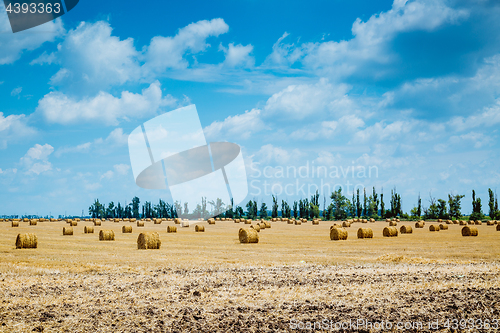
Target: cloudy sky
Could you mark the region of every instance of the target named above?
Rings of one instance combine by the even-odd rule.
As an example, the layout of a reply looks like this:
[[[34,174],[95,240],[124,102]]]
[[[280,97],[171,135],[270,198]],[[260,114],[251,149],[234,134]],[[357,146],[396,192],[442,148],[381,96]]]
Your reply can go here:
[[[328,186],[340,185],[350,197],[354,185],[384,190],[387,206],[390,190],[396,187],[403,199],[403,209],[408,212],[416,203],[419,192],[426,207],[429,195],[444,199],[448,193],[464,194],[463,213],[471,212],[471,189],[475,189],[483,201],[483,210],[487,212],[487,188],[497,189],[500,179],[499,136],[500,112],[500,3],[486,0],[350,1],[263,1],[257,0],[156,2],[147,6],[136,2],[83,0],[65,16],[30,30],[13,34],[3,5],[0,13],[0,214],[81,214],[97,198],[105,202],[129,203],[135,194],[144,200],[170,199],[168,191],[140,189],[134,182],[126,140],[133,129],[157,115],[195,103],[208,141],[233,141],[242,147],[248,174],[250,198],[271,203],[265,190],[278,192],[279,198],[291,201],[322,185],[327,198]],[[326,166],[328,173],[319,177],[310,170]],[[311,168],[303,177],[287,170]]]

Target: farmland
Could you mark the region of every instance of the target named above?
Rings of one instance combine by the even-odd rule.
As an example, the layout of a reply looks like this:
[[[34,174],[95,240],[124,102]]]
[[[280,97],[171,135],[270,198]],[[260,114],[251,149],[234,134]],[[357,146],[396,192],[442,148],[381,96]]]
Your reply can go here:
[[[167,233],[165,228],[175,222],[145,222],[145,227],[137,227],[135,223],[103,221],[101,226],[95,226],[95,233],[84,234],[84,226],[93,226],[92,222],[79,221],[73,235],[63,236],[62,230],[68,223],[60,222],[40,222],[35,226],[25,222],[14,228],[7,222],[0,223],[0,249],[2,257],[0,264],[0,332],[49,331],[167,331],[289,331],[295,322],[298,328],[310,321],[330,320],[334,322],[350,320],[425,322],[436,320],[472,318],[491,321],[500,319],[500,283],[498,277],[500,265],[500,235],[495,226],[478,225],[478,237],[461,237],[461,225],[450,224],[449,229],[431,233],[427,226],[439,223],[427,222],[424,228],[413,229],[412,234],[400,234],[396,237],[382,237],[382,231],[387,222],[355,223],[348,227],[348,240],[330,241],[329,230],[333,222],[321,221],[319,225],[312,225],[311,221],[298,225],[271,221],[271,228],[260,230],[258,244],[239,244],[238,229],[249,225],[219,220],[213,226],[199,220],[206,232],[195,232],[195,220],[186,229],[177,224],[177,233]],[[137,235],[143,231],[160,233],[161,248],[157,250],[137,250]],[[15,249],[17,233],[37,233],[38,249]],[[371,227],[375,236],[371,239],[356,239],[358,227]],[[116,241],[98,241],[100,229],[114,230]],[[124,225],[132,225],[133,233],[121,233]],[[415,223],[402,221],[396,226],[411,225]]]

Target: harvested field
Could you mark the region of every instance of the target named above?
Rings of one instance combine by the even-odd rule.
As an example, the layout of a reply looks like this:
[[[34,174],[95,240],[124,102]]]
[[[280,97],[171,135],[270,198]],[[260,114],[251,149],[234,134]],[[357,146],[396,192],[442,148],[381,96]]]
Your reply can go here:
[[[259,244],[239,244],[238,224],[228,221],[221,221],[214,225],[204,224],[207,234],[202,237],[191,228],[179,228],[176,234],[168,234],[164,224],[145,223],[144,232],[158,232],[162,241],[162,248],[152,251],[137,250],[137,234],[121,234],[121,228],[125,222],[104,221],[101,228],[115,231],[115,242],[100,242],[96,236],[84,235],[82,226],[72,227],[75,231],[72,237],[63,236],[61,230],[66,222],[39,222],[36,228],[38,248],[26,250],[14,248],[17,234],[33,231],[27,222],[13,229],[8,222],[0,223],[0,250],[2,254],[0,265],[0,332],[63,332],[143,332],[220,331],[289,332],[293,322],[312,322],[327,319],[334,322],[352,320],[428,322],[439,320],[440,328],[407,330],[414,332],[450,332],[442,326],[444,318],[498,320],[500,313],[500,279],[500,251],[499,232],[485,224],[474,226],[480,231],[476,237],[462,237],[460,225],[451,224],[447,232],[431,233],[425,227],[399,237],[382,237],[385,222],[370,223],[374,239],[357,239],[358,224],[347,230],[349,238],[341,242],[330,242],[330,222],[317,225],[307,223],[299,227],[285,223],[276,223],[259,235]]]

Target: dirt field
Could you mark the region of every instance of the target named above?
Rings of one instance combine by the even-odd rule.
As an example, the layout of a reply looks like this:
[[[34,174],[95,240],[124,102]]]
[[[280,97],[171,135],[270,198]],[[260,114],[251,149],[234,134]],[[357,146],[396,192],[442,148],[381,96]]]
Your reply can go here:
[[[478,237],[462,237],[459,225],[449,225],[449,230],[429,233],[427,222],[424,229],[413,229],[413,233],[391,238],[381,237],[385,222],[352,224],[347,241],[330,241],[328,221],[314,227],[311,222],[298,226],[275,221],[270,229],[261,230],[259,244],[239,244],[236,233],[243,223],[219,222],[212,226],[204,222],[205,233],[194,233],[194,223],[188,228],[178,227],[177,234],[167,234],[165,230],[173,221],[155,225],[151,221],[142,229],[129,222],[105,222],[91,234],[83,234],[83,227],[93,223],[80,221],[73,236],[62,236],[63,222],[40,222],[35,227],[22,222],[19,228],[11,228],[9,223],[0,223],[0,332],[112,332],[207,332],[346,331],[374,332],[389,331],[408,331],[451,332],[447,325],[462,331],[500,331],[500,307],[500,233],[492,226],[480,225]],[[162,245],[160,250],[137,250],[137,235],[143,231],[160,231]],[[14,243],[17,233],[34,232],[38,235],[38,248],[17,250]],[[117,239],[112,242],[98,242],[99,229],[114,229]],[[374,229],[374,239],[356,239],[356,231],[360,226]],[[133,226],[133,234],[121,234],[121,227],[125,224]],[[400,222],[398,228],[404,224],[413,226],[414,222]]]

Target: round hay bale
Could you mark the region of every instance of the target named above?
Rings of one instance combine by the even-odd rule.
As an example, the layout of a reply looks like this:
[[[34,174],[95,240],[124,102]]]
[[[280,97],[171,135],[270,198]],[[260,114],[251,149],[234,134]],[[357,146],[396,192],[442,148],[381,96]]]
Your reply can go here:
[[[261,229],[260,224],[255,224],[257,225],[251,225],[250,228],[252,228],[256,230],[258,232],[260,232]]]
[[[469,225],[473,225],[474,223],[474,221],[468,220],[467,223]]]
[[[388,226],[390,227],[385,227],[383,230],[383,236],[386,237],[396,237],[398,236],[398,232],[397,228],[393,226]]]
[[[63,227],[63,235],[73,235],[73,228],[71,227]]]
[[[348,236],[348,234],[347,230],[341,227],[337,228],[331,228],[330,231],[330,239],[333,240],[347,240]]]
[[[462,236],[478,236],[478,231],[477,227],[473,226],[464,226],[462,229]]]
[[[333,228],[342,228],[342,226],[336,223],[334,223],[334,224],[330,226],[330,230]]]
[[[397,222],[395,221],[391,221],[390,223],[389,221],[389,226],[397,226]]]
[[[375,219],[374,218],[370,218],[369,221],[369,222],[374,223],[375,221]]]
[[[140,233],[138,237],[137,242],[138,249],[160,249],[161,243],[160,237],[158,233],[156,232],[143,232],[145,233]]]
[[[235,218],[234,223],[240,223],[240,219],[236,219]]]
[[[386,217],[386,222],[391,222],[391,219],[387,218]]]
[[[31,219],[29,223],[30,227],[32,225],[36,226],[38,221],[39,220],[33,219]]]
[[[438,225],[430,225],[429,227],[429,231],[439,231],[440,229]]]
[[[312,225],[319,225],[319,220],[313,220],[312,223]]]
[[[74,227],[72,226],[77,226],[78,222],[76,221],[72,221],[70,222],[70,226]]]
[[[137,221],[136,225],[138,226],[136,227],[144,227],[144,221]]]
[[[453,221],[451,220],[446,220],[446,224],[453,224]]]
[[[266,229],[266,224],[262,222],[261,223],[257,223],[257,224],[261,230],[264,229]]]
[[[490,226],[494,225],[494,221],[490,220],[488,220],[487,223],[488,226]]]
[[[120,220],[119,218],[115,218],[114,217],[113,222],[117,223],[121,221]]]
[[[365,238],[373,238],[373,230],[370,228],[359,228],[357,232],[357,237],[362,239]]]
[[[244,223],[247,224],[251,224],[252,222],[252,220],[250,219],[245,219]]]
[[[496,231],[500,231],[500,224],[497,224],[496,229]]]
[[[180,224],[181,223],[181,219],[179,218],[175,218],[174,221],[175,224]],[[209,225],[210,223],[211,225],[210,220],[214,220],[213,219],[209,219]]]
[[[11,227],[19,227],[19,221],[12,221],[11,223]]]
[[[113,230],[100,230],[99,236],[99,240],[102,241],[114,241],[115,239],[115,235]]]
[[[255,229],[251,228],[240,228],[239,231],[239,239],[240,243],[258,243],[259,239],[258,233]]]
[[[101,221],[100,220],[97,220],[93,221],[94,226],[101,226]]]
[[[195,228],[195,232],[203,232],[205,231],[205,227],[202,225],[196,225]]]
[[[302,223],[302,221],[300,220],[295,220],[295,225],[301,225]]]
[[[89,226],[85,226],[84,229],[84,233],[86,234],[90,233],[94,233],[94,227]]]
[[[437,222],[440,223],[442,222],[442,219],[437,219]]]
[[[368,220],[366,219],[362,219],[362,223],[368,223]]]
[[[297,221],[293,219],[289,219],[287,222],[287,224],[293,224]]]
[[[342,227],[346,228],[344,227],[350,227],[351,224],[349,223],[351,222],[345,221],[342,223]]]
[[[265,226],[265,228],[271,228],[271,224],[269,222],[265,221],[263,222]]]
[[[135,222],[138,220],[135,218],[130,218],[129,222],[130,221],[131,222]]]
[[[482,221],[477,220],[476,222],[475,220],[475,225],[482,225]]]
[[[460,220],[459,223],[461,225],[467,225],[466,221],[464,220]]]
[[[175,226],[167,226],[167,233],[176,233],[177,231],[177,227]]]
[[[33,233],[25,233],[23,234],[18,234],[16,240],[16,249],[25,248],[37,248],[38,242],[37,236]]]
[[[403,234],[408,234],[412,233],[413,230],[411,226],[408,226],[404,225],[400,227],[400,233]]]
[[[415,228],[423,228],[424,226],[424,225],[423,221],[419,221],[415,223]]]
[[[157,217],[154,221],[154,224],[161,224],[162,223],[162,219],[158,218]]]
[[[454,223],[452,224],[459,224],[459,222],[460,221],[456,220],[451,221]]]
[[[272,222],[276,222],[276,218],[272,218],[271,220]]]
[[[181,223],[181,227],[189,227],[189,221],[182,221]]]
[[[128,225],[129,226],[122,226],[122,233],[132,233],[132,226]]]
[[[448,230],[448,225],[446,224],[440,224],[439,227],[440,230]]]
[[[29,222],[29,219],[27,218],[23,218],[23,222]]]
[[[211,218],[210,218],[207,220],[208,224],[213,225],[211,224],[215,224],[215,219]]]

